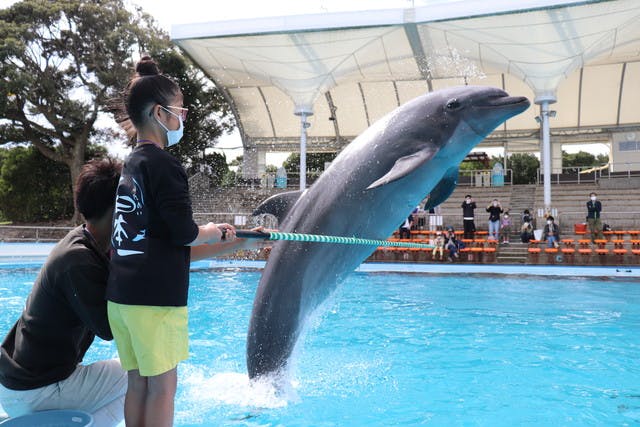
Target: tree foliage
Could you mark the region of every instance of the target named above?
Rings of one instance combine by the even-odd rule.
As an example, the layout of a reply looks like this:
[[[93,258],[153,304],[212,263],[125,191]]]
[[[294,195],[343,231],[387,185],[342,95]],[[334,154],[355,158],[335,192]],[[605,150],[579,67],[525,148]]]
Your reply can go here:
[[[536,183],[537,171],[540,166],[540,162],[535,155],[527,153],[513,153],[508,158],[508,168],[513,171],[513,184],[531,184]]]
[[[221,166],[219,160],[223,157],[227,161],[224,155],[207,153],[207,149],[214,147],[219,137],[232,131],[235,125],[229,106],[220,91],[196,68],[184,57],[174,49],[165,49],[155,53],[151,52],[163,73],[172,77],[178,84],[183,92],[184,100],[184,106],[189,109],[184,131],[183,142],[169,148],[168,151],[181,160],[186,167],[196,168],[201,165],[207,168],[217,169]]]
[[[203,155],[205,156],[199,158],[197,162],[192,162],[186,171],[191,175],[198,173],[204,173],[210,180],[212,186],[217,187],[221,185],[225,176],[229,172],[229,168],[225,154],[214,152]]]
[[[72,0],[51,2],[25,0],[0,11],[0,94],[0,118],[5,119],[0,125],[0,143],[29,143],[49,159],[66,165],[70,173],[70,183],[72,187],[86,158],[87,147],[95,131],[95,123],[109,100],[114,97],[129,75],[134,47],[151,44],[144,20],[129,13],[121,0],[77,1]]]
[[[596,156],[590,153],[582,151],[575,153],[570,154],[562,150],[562,159],[563,167],[590,167],[601,166],[609,162],[609,157],[606,155],[600,154]]]
[[[203,159],[206,146],[212,146],[219,135],[233,125],[221,95],[171,44],[167,36],[157,28],[152,18],[139,9],[132,13],[126,9],[124,0],[72,0],[56,1],[24,0],[0,11],[0,115],[0,145],[8,143],[31,144],[47,158],[67,166],[72,187],[87,157],[87,146],[101,135],[96,123],[103,112],[112,110],[113,100],[118,98],[131,77],[134,59],[142,52],[148,52],[158,61],[160,68],[178,81],[183,90],[190,113],[185,126],[185,139],[191,142],[179,145],[173,152],[188,164],[196,158]]]
[[[58,220],[68,218],[74,210],[73,198],[71,189],[69,169],[62,164],[51,160],[41,155],[34,147],[18,147],[0,150],[0,204],[2,212],[4,218],[16,222],[37,222]],[[89,157],[101,156],[105,154],[105,149],[101,147],[89,146]]]
[[[338,153],[326,153],[307,153],[306,160],[306,164],[307,170],[323,171],[325,168],[325,163],[333,161],[336,157]],[[299,173],[300,167],[300,153],[291,153],[283,163],[284,168],[290,173],[294,174]]]

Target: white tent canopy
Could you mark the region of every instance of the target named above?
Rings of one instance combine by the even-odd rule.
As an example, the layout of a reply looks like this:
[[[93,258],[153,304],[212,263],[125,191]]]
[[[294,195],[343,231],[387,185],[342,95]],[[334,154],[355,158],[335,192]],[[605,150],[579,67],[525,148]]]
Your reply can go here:
[[[406,101],[427,91],[458,84],[477,84],[501,87],[511,94],[524,95],[538,102],[558,100],[552,107],[558,114],[550,122],[556,142],[608,141],[609,129],[622,127],[634,129],[640,126],[640,2],[636,0],[554,2],[541,0],[460,1],[436,3],[428,7],[306,15],[181,25],[172,28],[172,38],[223,90],[234,109],[245,149],[259,148],[271,151],[295,151],[301,134],[300,120],[293,113],[310,113],[309,151],[338,150],[381,116]],[[507,140],[511,150],[536,148],[540,135],[535,118],[540,112],[533,107],[523,114],[511,119],[484,143],[503,146]]]

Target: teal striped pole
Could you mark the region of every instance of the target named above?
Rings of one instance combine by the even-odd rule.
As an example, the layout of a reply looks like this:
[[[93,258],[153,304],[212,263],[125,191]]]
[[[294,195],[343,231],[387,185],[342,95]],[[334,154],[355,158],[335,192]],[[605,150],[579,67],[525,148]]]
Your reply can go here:
[[[414,248],[431,249],[435,246],[420,243],[400,242],[352,237],[308,234],[296,233],[274,232],[261,232],[245,230],[237,230],[235,235],[239,238],[247,238],[262,239],[276,241],[280,240],[304,242],[327,243],[361,245],[387,247],[395,247]]]

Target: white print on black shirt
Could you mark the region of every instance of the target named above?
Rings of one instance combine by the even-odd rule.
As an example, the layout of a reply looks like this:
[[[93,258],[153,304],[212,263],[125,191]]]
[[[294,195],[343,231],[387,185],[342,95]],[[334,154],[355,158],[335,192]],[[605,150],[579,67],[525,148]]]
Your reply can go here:
[[[145,252],[139,249],[144,247],[136,243],[146,239],[146,229],[138,229],[136,218],[143,216],[144,200],[144,195],[141,187],[133,177],[121,176],[117,193],[113,228],[112,243],[115,248],[118,255],[125,256],[140,254]],[[134,236],[132,239],[127,230]]]

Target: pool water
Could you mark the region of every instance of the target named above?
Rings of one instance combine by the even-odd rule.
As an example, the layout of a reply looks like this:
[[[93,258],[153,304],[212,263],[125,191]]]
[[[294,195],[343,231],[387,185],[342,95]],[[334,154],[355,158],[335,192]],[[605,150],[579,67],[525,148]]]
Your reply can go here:
[[[639,425],[640,417],[640,284],[631,280],[605,280],[578,278],[471,275],[384,274],[354,273],[314,318],[294,355],[290,386],[280,393],[267,384],[249,384],[244,357],[247,326],[259,271],[206,270],[191,272],[190,309],[190,359],[180,365],[175,425],[180,426],[420,426],[488,426]],[[0,268],[0,333],[4,336],[20,313],[38,268]],[[84,362],[116,356],[115,345],[97,339]]]

